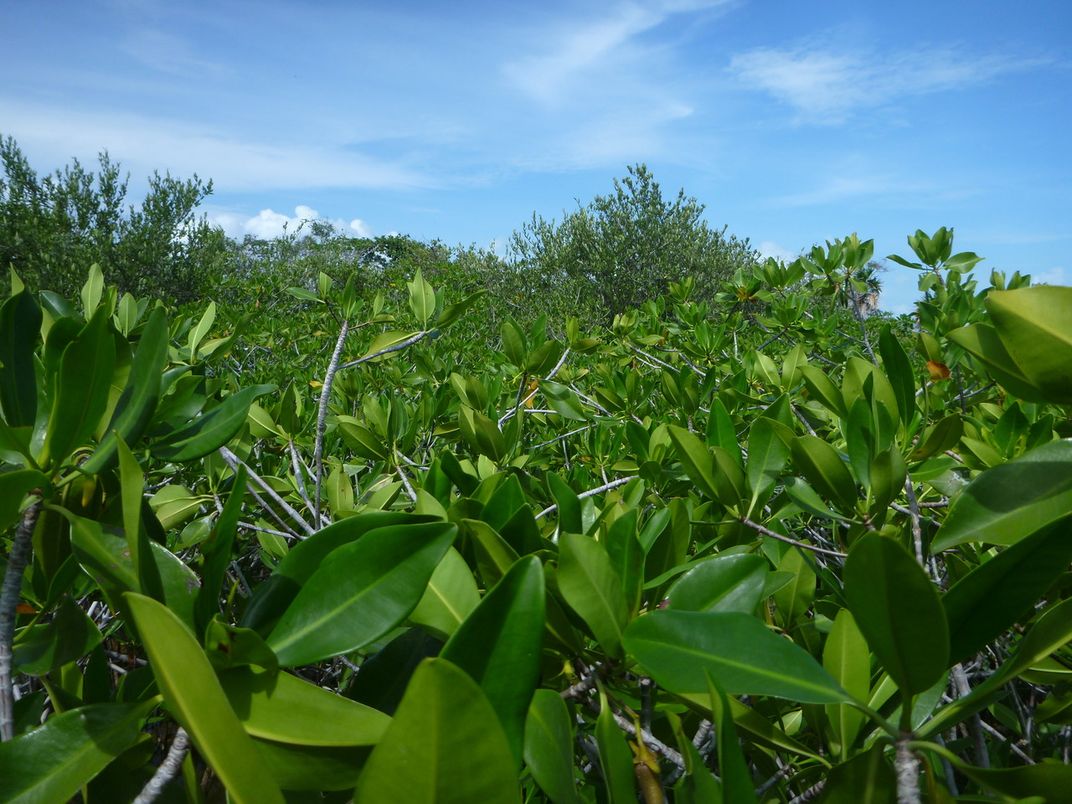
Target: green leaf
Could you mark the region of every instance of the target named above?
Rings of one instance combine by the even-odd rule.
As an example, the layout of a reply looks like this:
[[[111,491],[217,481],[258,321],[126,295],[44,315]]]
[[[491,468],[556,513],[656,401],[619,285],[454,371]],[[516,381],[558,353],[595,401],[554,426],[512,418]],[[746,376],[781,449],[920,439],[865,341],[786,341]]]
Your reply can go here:
[[[731,554],[701,561],[673,584],[666,594],[669,608],[684,611],[733,611],[751,614],[762,598],[769,567],[764,557],[752,554]]]
[[[988,643],[1026,615],[1033,613],[1033,604],[1062,576],[1072,560],[1072,541],[1069,537],[1070,520],[1066,518],[1031,535],[989,559],[955,583],[942,598],[951,640],[950,664],[960,662],[974,655]]]
[[[558,507],[557,514],[559,531],[580,534],[584,532],[582,517],[581,503],[577,495],[566,482],[553,472],[547,472],[546,479],[548,488]]]
[[[1072,287],[1050,286],[1038,286],[1006,291],[989,291],[985,302],[999,336],[1016,365],[1032,386],[1038,389],[1048,401],[1065,404],[1072,403],[1072,373],[1068,370],[1072,362]]]
[[[409,617],[410,622],[426,627],[446,637],[451,635],[480,602],[480,596],[474,576],[468,565],[457,550],[450,547],[434,571],[423,596]]]
[[[1072,766],[1053,759],[1044,759],[1038,764],[1007,768],[978,768],[961,761],[955,762],[955,767],[966,776],[982,786],[1022,801],[1032,801],[1059,802],[1067,799],[1072,780]]]
[[[841,687],[857,700],[867,701],[870,693],[871,663],[868,645],[848,609],[841,609],[836,616],[823,650],[823,666]],[[864,721],[864,714],[856,708],[846,704],[829,704],[826,708],[833,740],[838,745],[841,758],[846,759]]]
[[[215,451],[233,438],[245,424],[250,406],[254,399],[275,389],[275,385],[258,385],[245,388],[228,397],[216,407],[151,445],[150,450],[154,457],[173,462],[184,462],[194,460]]]
[[[358,649],[397,626],[417,605],[433,572],[455,537],[457,529],[453,524],[435,522],[426,524],[393,526],[372,531],[356,542],[339,548],[312,574],[269,635],[267,640],[284,667],[306,664]]]
[[[987,470],[974,479],[954,501],[945,520],[932,545],[934,551],[944,550],[966,542],[981,542],[1000,545],[1010,545],[1047,525],[1072,513],[1072,438],[1047,443],[1030,451],[1013,461]]]
[[[748,509],[748,515],[765,504],[783,469],[789,456],[789,448],[776,430],[777,425],[768,418],[760,417],[754,423],[749,431],[747,477],[752,493]]]
[[[203,557],[201,575],[202,581],[195,605],[197,629],[200,634],[211,619],[220,609],[220,594],[232,556],[243,499],[246,491],[247,468],[241,465],[234,478],[231,492],[213,528],[208,540],[201,544],[201,552]]]
[[[236,802],[282,802],[283,798],[252,742],[243,729],[229,703],[212,668],[192,633],[163,605],[143,595],[128,593],[124,596],[144,645],[154,675],[167,707],[188,732],[205,760],[213,769]]]
[[[57,465],[66,459],[74,449],[84,443],[93,433],[106,410],[115,360],[115,345],[112,335],[110,316],[106,308],[101,307],[77,337],[64,348],[59,370],[57,391],[50,415],[47,435],[40,460],[43,465],[50,461]]]
[[[436,306],[436,298],[434,289],[423,277],[419,268],[412,281],[407,283],[409,294],[409,307],[423,329],[434,314]]]
[[[1028,401],[1044,401],[1044,397],[1024,375],[1007,350],[996,329],[990,323],[979,323],[956,329],[948,333],[948,338],[982,362],[993,378],[1014,395]]]
[[[625,648],[660,685],[677,694],[708,693],[707,678],[708,673],[730,695],[766,695],[806,703],[839,703],[848,700],[848,695],[809,654],[789,640],[774,633],[755,617],[737,612],[692,612],[661,610],[641,616],[629,625],[625,635]]]
[[[340,415],[337,419],[338,428],[344,442],[360,456],[369,460],[380,461],[386,460],[388,452],[383,440],[362,424],[355,417]]]
[[[24,290],[8,298],[0,308],[0,405],[6,424],[11,427],[33,426],[36,421],[38,388],[34,369],[34,352],[39,341],[42,318],[41,310],[30,293]]]
[[[876,657],[906,697],[927,690],[939,680],[948,666],[949,635],[937,589],[913,557],[896,540],[869,533],[857,541],[850,551],[845,567],[845,593],[849,608]]]
[[[855,483],[846,465],[834,448],[822,439],[815,436],[799,436],[792,442],[792,451],[794,463],[820,495],[833,502],[845,512],[852,512],[858,499]]]
[[[84,317],[88,319],[96,312],[104,290],[104,278],[101,268],[96,262],[90,266],[87,279],[81,290]]]
[[[826,374],[816,367],[809,365],[803,365],[801,369],[805,385],[810,395],[832,412],[842,418],[847,414],[842,395]]]
[[[883,362],[883,368],[893,389],[902,421],[907,425],[912,420],[916,407],[915,401],[916,381],[909,358],[900,342],[887,324],[880,334],[879,347]]]
[[[155,700],[129,704],[98,704],[85,706],[52,716],[39,728],[0,745],[0,800],[12,804],[38,804],[67,801],[76,796],[85,785],[140,738],[143,721],[156,704]]]
[[[792,580],[777,590],[774,595],[774,600],[785,627],[789,630],[799,620],[813,602],[816,592],[816,574],[800,549],[790,547],[783,555],[777,567],[777,571],[789,574]]]
[[[66,596],[54,613],[51,622],[32,625],[16,633],[13,649],[14,668],[19,672],[36,676],[43,675],[67,663],[83,657],[101,643],[103,637],[95,624],[75,602]]]
[[[20,515],[19,510],[27,494],[31,491],[38,488],[45,489],[48,485],[48,477],[39,471],[30,469],[0,472],[0,532],[5,531],[18,520]]]
[[[671,425],[668,429],[670,438],[687,475],[703,494],[711,499],[719,500],[718,485],[714,458],[709,448],[697,436],[685,429]]]
[[[565,385],[548,380],[541,380],[540,389],[551,408],[564,418],[577,421],[584,421],[590,418],[587,412],[581,404],[577,395],[572,389]]]
[[[487,292],[482,288],[459,302],[445,306],[436,321],[436,325],[441,328],[445,327],[453,323],[457,320],[480,298]]]
[[[487,594],[445,645],[440,656],[466,671],[480,686],[499,718],[517,765],[521,763],[525,719],[531,698],[539,677],[539,663],[545,615],[545,595],[543,569],[538,557],[528,556],[518,560],[503,577]]]
[[[959,414],[952,414],[940,420],[928,430],[910,456],[911,460],[921,460],[931,456],[951,449],[957,445],[963,435],[963,423]]]
[[[211,329],[215,320],[216,314],[216,307],[215,302],[210,301],[197,325],[191,329],[188,340],[189,358],[191,363],[196,361],[197,349],[201,342]]]
[[[881,743],[847,761],[835,766],[830,773],[821,799],[824,804],[895,804],[897,800],[897,780],[894,770],[884,756],[885,748]]]
[[[410,804],[518,804],[520,797],[516,771],[508,742],[491,705],[475,682],[462,670],[442,659],[428,659],[420,665],[412,678],[389,729],[371,755],[359,780],[354,801],[403,802]]]
[[[506,320],[501,327],[501,334],[503,350],[506,356],[514,366],[520,368],[524,366],[527,352],[527,347],[524,334],[519,326],[511,320]]]
[[[124,532],[131,562],[139,579],[139,591],[158,600],[164,600],[161,578],[155,562],[152,557],[147,530],[141,527],[141,518],[144,489],[144,475],[136,459],[121,437],[116,436],[116,448],[119,458],[120,486]]]
[[[119,438],[129,445],[138,442],[151,420],[159,402],[162,373],[167,356],[168,342],[167,318],[163,308],[156,308],[150,315],[141,335],[131,366],[126,386],[119,399],[106,432],[95,451],[82,466],[83,471],[92,475],[112,466],[115,461]]]
[[[533,695],[525,723],[524,742],[524,759],[528,770],[541,789],[554,804],[580,804],[581,799],[577,792],[574,775],[573,752],[574,738],[573,727],[568,708],[561,695],[551,689],[537,689]]]
[[[312,801],[319,801],[321,791],[352,791],[358,781],[363,765],[372,750],[366,746],[314,746],[287,744],[253,738],[253,743],[265,766],[269,768],[273,779],[280,788],[287,791],[288,800],[295,801],[309,800],[294,794],[307,791],[313,794]]]
[[[706,675],[711,702],[712,717],[715,729],[715,740],[718,758],[718,766],[721,776],[723,801],[746,804],[758,801],[749,769],[740,746],[727,696],[710,675]]]
[[[632,756],[623,733],[616,723],[605,693],[600,691],[600,712],[596,724],[596,741],[599,753],[599,760],[608,800],[610,804],[634,804],[637,799]]]
[[[584,621],[607,653],[619,659],[622,655],[622,634],[630,616],[620,578],[614,570],[608,554],[602,544],[589,537],[564,532],[559,538],[560,555],[557,576],[558,587],[563,599]]]
[[[220,684],[232,708],[248,735],[283,743],[316,746],[356,746],[377,744],[390,725],[391,718],[378,710],[328,691],[285,672],[275,673],[246,667],[227,670],[219,675]]]

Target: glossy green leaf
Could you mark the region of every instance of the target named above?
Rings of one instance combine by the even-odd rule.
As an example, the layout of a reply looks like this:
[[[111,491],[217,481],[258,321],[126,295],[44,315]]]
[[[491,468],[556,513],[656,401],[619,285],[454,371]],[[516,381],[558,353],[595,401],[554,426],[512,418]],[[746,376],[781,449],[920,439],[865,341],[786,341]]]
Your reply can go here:
[[[964,349],[984,364],[990,375],[1008,391],[1020,398],[1029,401],[1044,401],[1044,396],[1023,373],[1007,350],[995,327],[988,323],[977,323],[956,329],[948,333],[949,339]]]
[[[284,667],[306,664],[358,649],[398,625],[415,607],[423,595],[431,575],[455,537],[457,530],[454,524],[436,522],[425,524],[392,526],[372,531],[357,541],[339,548],[313,573],[268,636],[268,642]]]
[[[791,575],[791,580],[775,592],[774,599],[784,627],[791,629],[810,607],[815,598],[816,590],[816,573],[800,549],[790,547],[783,555],[777,567],[778,571]]]
[[[210,331],[215,321],[216,313],[216,307],[215,302],[210,301],[200,319],[197,325],[190,330],[188,340],[188,346],[191,363],[196,361],[198,347],[205,337]]]
[[[557,576],[558,587],[563,599],[586,623],[604,650],[616,658],[622,655],[622,635],[629,616],[628,608],[621,582],[603,545],[592,538],[565,532],[559,536],[560,555]]]
[[[17,672],[38,676],[43,675],[67,663],[83,657],[99,644],[103,638],[97,626],[74,601],[66,596],[56,609],[50,622],[31,625],[16,634],[13,649],[13,661]]]
[[[13,428],[34,425],[37,413],[38,391],[34,365],[34,351],[40,339],[42,312],[32,295],[24,290],[7,299],[0,308],[0,410],[7,425]]]
[[[733,611],[751,614],[762,599],[766,580],[769,571],[767,562],[762,556],[751,554],[731,554],[712,558],[700,562],[675,582],[666,593],[669,608],[684,611]]]
[[[580,534],[584,532],[582,518],[581,503],[576,494],[569,485],[554,473],[549,472],[546,477],[548,488],[558,507],[557,514],[560,533],[565,532]]]
[[[403,512],[388,512],[375,511],[341,519],[291,547],[272,575],[255,589],[254,594],[242,617],[241,624],[265,633],[276,621],[328,555],[337,548],[355,541],[370,531],[387,526],[433,522],[437,518]]]
[[[956,762],[955,767],[966,776],[984,787],[1023,801],[1043,801],[1056,804],[1067,799],[1072,781],[1072,766],[1054,759],[1045,759],[1037,764],[1006,768],[983,768],[975,767],[963,762]]]
[[[1068,370],[1072,361],[1072,287],[1052,286],[1036,286],[1007,291],[989,291],[985,302],[999,336],[1016,365],[1029,382],[1050,401],[1066,404],[1072,402],[1072,373]]]
[[[174,462],[190,461],[204,456],[224,445],[234,437],[246,422],[249,408],[254,399],[275,389],[274,385],[258,385],[245,388],[228,397],[216,407],[151,445],[150,450],[155,457]]]
[[[625,649],[662,686],[674,693],[707,693],[707,673],[729,695],[767,695],[805,703],[838,703],[848,700],[847,694],[811,656],[791,641],[774,633],[755,617],[737,612],[691,612],[664,610],[650,613],[636,619],[625,633]]]
[[[963,422],[959,414],[952,414],[943,418],[927,430],[920,442],[910,456],[912,460],[921,460],[953,448],[959,443],[963,433]]]
[[[803,365],[801,369],[805,385],[810,395],[832,412],[839,416],[844,416],[846,412],[843,398],[839,390],[821,370],[811,365]]]
[[[49,418],[49,424],[40,463],[64,461],[74,449],[82,444],[92,435],[107,407],[115,359],[115,345],[112,335],[110,314],[102,306],[77,337],[64,349],[59,370],[57,390]]]
[[[426,627],[445,637],[449,637],[480,602],[480,596],[474,576],[468,565],[457,550],[450,548],[434,571],[423,596],[409,617],[410,622]]]
[[[204,631],[203,643],[208,657],[213,666],[218,672],[255,665],[274,674],[278,671],[278,660],[261,636],[251,629],[233,625],[223,619],[217,613],[208,623]]]
[[[438,327],[446,327],[458,320],[477,300],[486,294],[486,289],[481,289],[476,292],[471,294],[461,301],[451,304],[445,306],[439,316],[436,322]]]
[[[235,715],[212,668],[192,633],[163,605],[145,596],[127,592],[124,598],[132,614],[166,705],[191,736],[201,755],[217,774],[234,800],[240,802],[283,802],[282,797],[263,761]]]
[[[1072,513],[1072,439],[1063,439],[1042,445],[1014,460],[985,471],[971,482],[954,501],[944,522],[932,545],[934,551],[944,550],[966,542],[981,542],[1000,545],[1011,545],[1047,525]]]
[[[120,487],[124,533],[131,562],[139,579],[139,591],[158,600],[165,599],[160,575],[152,556],[147,529],[142,527],[141,522],[144,493],[144,474],[137,460],[120,436],[115,436],[116,451],[119,463]]]
[[[528,556],[518,560],[503,577],[484,597],[444,646],[440,656],[466,671],[479,685],[498,716],[517,764],[521,762],[525,719],[531,698],[539,677],[539,663],[545,615],[545,594],[543,568],[538,557]]]
[[[282,743],[317,746],[350,746],[375,745],[381,738],[392,721],[389,716],[373,708],[333,693],[285,672],[273,673],[267,670],[246,667],[227,670],[219,675],[220,684],[232,708],[249,735]]]
[[[577,792],[573,756],[574,734],[568,707],[559,693],[549,689],[537,689],[533,695],[525,723],[524,742],[524,758],[527,769],[541,789],[554,804],[580,804],[581,799]]]
[[[501,334],[503,351],[507,357],[516,367],[520,368],[524,366],[527,349],[525,337],[519,326],[511,320],[506,320],[501,327]]]
[[[670,438],[687,475],[703,494],[711,499],[719,500],[718,485],[714,458],[709,448],[694,434],[683,428],[672,426],[668,428]]]
[[[640,607],[643,589],[645,556],[637,534],[638,510],[632,507],[616,519],[607,530],[603,543],[611,560],[611,564],[621,581],[630,614],[635,613]]]
[[[52,716],[41,726],[8,742],[0,743],[0,799],[8,804],[61,804],[74,798],[81,788],[139,739],[144,719],[155,706],[155,700],[129,704],[97,704],[85,706]]]
[[[407,283],[409,294],[409,308],[421,326],[425,327],[434,314],[436,306],[436,298],[434,289],[423,277],[419,268],[415,274],[413,280]]]
[[[605,693],[600,693],[601,709],[597,719],[595,733],[599,756],[599,761],[608,800],[610,804],[633,804],[637,798],[632,756],[624,734],[616,723]]]
[[[751,498],[748,508],[749,514],[765,504],[788,459],[790,450],[777,431],[775,423],[768,418],[760,417],[754,423],[749,431],[747,477],[751,492]]]
[[[951,646],[950,663],[957,663],[972,657],[987,644],[1025,616],[1033,612],[1033,605],[1067,569],[1072,559],[1072,520],[1066,519],[1032,534],[988,560],[955,583],[944,596],[942,601],[949,629]]]
[[[724,801],[745,804],[758,801],[751,774],[741,749],[727,696],[709,674],[707,679],[711,703],[712,718],[715,730],[715,740]]]
[[[515,765],[507,740],[492,706],[474,681],[462,670],[442,659],[429,659],[422,663],[414,675],[390,726],[367,762],[354,795],[357,801],[405,802],[412,804],[468,804],[473,801],[488,804],[518,804],[520,797]]]
[[[917,385],[910,361],[900,342],[887,324],[882,331],[879,338],[879,350],[882,357],[883,367],[894,393],[902,421],[907,425],[911,421],[916,409],[915,396]]]
[[[836,616],[823,650],[823,666],[845,691],[858,701],[867,701],[870,693],[871,661],[869,648],[850,611],[842,608]],[[829,704],[826,708],[833,740],[843,760],[847,758],[865,717],[861,711],[847,704]]]
[[[792,454],[795,465],[820,495],[833,502],[845,512],[850,512],[854,509],[857,499],[856,485],[845,463],[835,449],[822,439],[815,436],[802,436],[796,438],[792,445]]]
[[[925,691],[938,681],[948,666],[949,638],[945,617],[936,587],[912,556],[895,540],[870,533],[861,538],[850,551],[844,570],[846,600],[857,624],[880,663],[906,696]]]
[[[162,373],[167,356],[168,340],[167,318],[163,308],[156,308],[150,315],[141,335],[131,366],[126,386],[117,403],[112,418],[100,443],[82,467],[85,472],[92,474],[110,467],[116,459],[118,440],[122,439],[128,445],[135,444],[141,437],[156,411],[160,393]]]

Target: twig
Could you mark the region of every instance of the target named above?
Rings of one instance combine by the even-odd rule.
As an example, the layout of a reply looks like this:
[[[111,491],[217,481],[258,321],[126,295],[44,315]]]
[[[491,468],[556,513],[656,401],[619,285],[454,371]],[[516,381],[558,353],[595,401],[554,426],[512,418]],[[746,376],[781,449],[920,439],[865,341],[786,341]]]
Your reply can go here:
[[[985,731],[996,737],[1004,743],[1015,753],[1029,765],[1037,764],[1034,760],[1017,745],[1006,737],[1006,736],[989,724],[980,719],[980,724]]]
[[[304,502],[311,512],[314,508],[313,504],[308,495],[303,470],[308,471],[301,461],[294,443],[292,439],[288,441],[288,448],[290,453],[297,489]]]
[[[410,498],[411,502],[417,502],[417,495],[410,481],[401,466],[396,464],[396,473],[400,479],[408,497]]]
[[[12,645],[23,573],[30,558],[32,547],[32,535],[35,528],[40,510],[40,500],[35,500],[24,512],[14,537],[0,593],[0,741],[8,741],[14,738],[14,698],[12,668],[13,664],[13,649]]]
[[[315,529],[305,521],[303,517],[291,506],[265,481],[251,468],[229,449],[225,445],[219,449],[221,455],[231,468],[237,471],[238,467],[242,466],[246,468],[249,478],[261,488],[269,498],[275,502],[309,535],[315,534]]]
[[[923,554],[922,533],[919,505],[912,482],[910,477],[907,477],[905,483],[905,491],[909,504],[909,512],[915,552],[918,563],[926,569],[925,559]]]
[[[848,554],[841,552],[828,549],[806,543],[778,533],[757,523],[746,517],[740,520],[742,524],[746,525],[761,534],[794,546],[814,552],[841,558],[846,558]]]
[[[990,768],[989,755],[983,730],[985,725],[977,711],[969,720],[969,728],[975,743],[976,764],[982,768]],[[958,663],[952,667],[950,675],[958,697],[962,698],[968,696],[972,690],[962,664]]]
[[[341,325],[339,336],[327,369],[321,391],[318,410],[317,427],[314,448],[315,490],[315,503],[313,507],[314,526],[319,529],[321,525],[321,516],[320,512],[323,471],[323,445],[326,428],[326,421],[331,390],[336,373],[340,367],[339,363],[346,338],[349,332],[349,320],[344,320]]]
[[[180,726],[177,731],[167,754],[152,776],[134,800],[132,804],[151,804],[163,791],[166,786],[179,772],[188,748],[188,733]]]
[[[614,480],[597,487],[578,494],[578,499],[584,499],[624,485],[634,479],[634,477],[627,477]],[[544,509],[537,514],[534,519],[539,519],[548,514],[557,510],[558,505],[554,504]]]
[[[348,362],[338,366],[338,370],[351,368],[382,356],[402,350],[418,342],[431,334],[432,330],[425,330],[417,333],[409,338],[380,350],[376,352]]]

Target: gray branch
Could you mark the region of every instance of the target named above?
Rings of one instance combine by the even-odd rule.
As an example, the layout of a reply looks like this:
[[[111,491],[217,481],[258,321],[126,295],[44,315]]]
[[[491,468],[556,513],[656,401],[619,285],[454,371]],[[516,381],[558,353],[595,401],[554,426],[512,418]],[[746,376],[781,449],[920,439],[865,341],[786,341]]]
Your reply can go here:
[[[187,732],[179,726],[167,755],[158,767],[153,775],[135,799],[132,804],[150,804],[157,799],[169,782],[176,777],[180,770],[188,748],[188,737]]]
[[[40,501],[36,500],[26,509],[16,530],[0,593],[0,741],[12,740],[14,736],[13,647],[12,648],[17,612],[17,605],[20,598],[22,577],[31,555],[33,534],[40,510]]]

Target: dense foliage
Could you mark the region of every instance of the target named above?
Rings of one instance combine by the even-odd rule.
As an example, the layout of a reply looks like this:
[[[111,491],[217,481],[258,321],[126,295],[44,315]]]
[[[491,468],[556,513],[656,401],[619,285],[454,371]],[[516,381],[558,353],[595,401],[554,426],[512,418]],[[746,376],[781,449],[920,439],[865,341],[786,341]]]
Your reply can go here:
[[[1072,287],[1032,287],[1026,276],[975,278],[976,254],[953,251],[951,230],[910,236],[912,257],[893,260],[918,273],[925,294],[913,318],[866,317],[860,305],[873,244],[851,235],[789,264],[742,262],[709,294],[690,276],[610,320],[517,318],[488,299],[494,262],[406,241],[359,243],[321,235],[279,243],[234,274],[216,301],[176,309],[120,291],[95,267],[74,301],[13,276],[0,310],[0,522],[6,547],[0,623],[0,801],[27,801],[230,800],[651,802],[1068,800],[1071,705],[1072,577]],[[410,277],[398,278],[402,250],[428,261]]]

